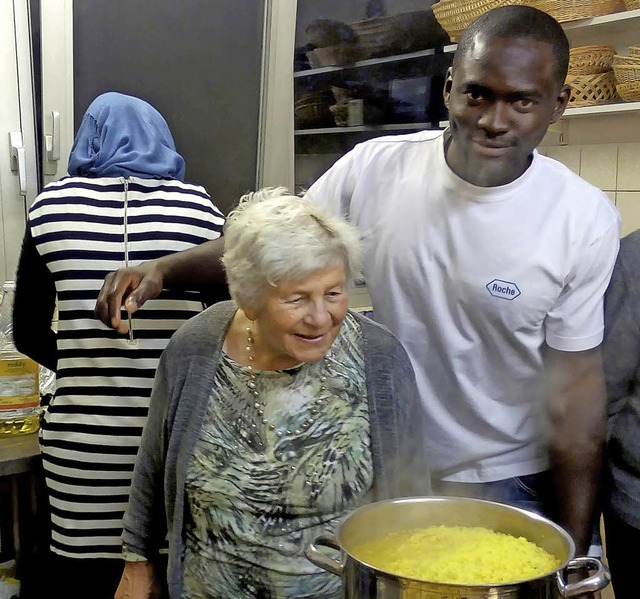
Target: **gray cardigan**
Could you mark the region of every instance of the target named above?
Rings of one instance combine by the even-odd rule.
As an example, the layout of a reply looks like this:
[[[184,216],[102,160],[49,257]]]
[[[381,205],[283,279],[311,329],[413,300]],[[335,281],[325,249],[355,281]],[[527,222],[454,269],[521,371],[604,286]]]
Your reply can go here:
[[[610,284],[605,297],[605,336],[603,344],[603,361],[609,401],[609,419],[607,449],[606,453],[609,478],[604,498],[605,509],[612,510],[616,516],[632,527],[640,530],[640,276],[640,231],[635,231],[621,240],[620,250]]]
[[[211,392],[224,338],[237,307],[233,302],[222,302],[214,305],[185,323],[173,336],[162,356],[155,378],[149,413],[136,463],[128,507],[124,517],[123,540],[129,551],[153,559],[168,532],[169,545],[168,582],[171,597],[181,597],[182,572],[185,481],[188,464],[198,438]],[[420,401],[408,355],[395,337],[385,327],[354,313],[363,333],[374,477],[373,487],[368,498],[373,501],[395,497],[425,495],[431,492],[427,455],[424,440],[424,411]]]

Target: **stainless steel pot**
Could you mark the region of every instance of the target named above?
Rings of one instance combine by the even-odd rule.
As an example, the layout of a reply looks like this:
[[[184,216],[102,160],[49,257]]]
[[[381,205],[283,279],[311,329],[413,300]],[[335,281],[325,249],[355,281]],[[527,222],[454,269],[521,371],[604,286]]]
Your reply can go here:
[[[306,556],[314,564],[341,577],[344,599],[542,599],[571,598],[606,587],[610,579],[608,570],[600,560],[593,558],[573,558],[575,547],[569,534],[551,521],[532,512],[497,503],[473,499],[446,497],[421,497],[382,501],[358,508],[344,519],[336,531],[336,537],[321,536],[307,547]],[[373,567],[357,558],[353,550],[360,544],[395,532],[436,525],[463,526],[480,526],[496,531],[524,537],[556,556],[561,563],[558,570],[538,578],[498,585],[467,585],[434,583],[403,578]],[[593,575],[574,583],[567,583],[567,574],[579,570],[596,571]],[[327,553],[326,546],[333,550]]]

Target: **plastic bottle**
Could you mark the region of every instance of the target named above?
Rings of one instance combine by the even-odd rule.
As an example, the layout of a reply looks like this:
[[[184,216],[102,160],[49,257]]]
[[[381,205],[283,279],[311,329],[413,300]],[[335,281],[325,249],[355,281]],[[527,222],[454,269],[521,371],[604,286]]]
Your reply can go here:
[[[13,336],[12,314],[15,291],[15,281],[6,281],[2,286],[2,293],[0,299],[0,437],[32,433],[38,430],[39,426],[40,404],[40,387],[39,382],[40,368],[37,363],[18,351],[14,345]]]

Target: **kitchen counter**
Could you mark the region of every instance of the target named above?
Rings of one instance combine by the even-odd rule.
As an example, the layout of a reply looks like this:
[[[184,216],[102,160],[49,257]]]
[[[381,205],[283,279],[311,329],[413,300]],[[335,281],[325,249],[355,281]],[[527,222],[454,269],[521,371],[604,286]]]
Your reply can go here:
[[[46,535],[48,529],[47,514],[41,510],[38,488],[40,480],[38,458],[40,451],[38,440],[38,432],[21,435],[0,437],[0,513],[0,534],[3,544],[6,543],[5,552],[13,544],[13,555],[18,563],[23,578],[34,576],[37,569],[34,565],[36,557],[41,554],[48,543]]]
[[[28,472],[30,468],[30,463],[33,457],[39,455],[40,451],[37,431],[26,435],[10,436],[0,438],[0,476],[5,476]]]

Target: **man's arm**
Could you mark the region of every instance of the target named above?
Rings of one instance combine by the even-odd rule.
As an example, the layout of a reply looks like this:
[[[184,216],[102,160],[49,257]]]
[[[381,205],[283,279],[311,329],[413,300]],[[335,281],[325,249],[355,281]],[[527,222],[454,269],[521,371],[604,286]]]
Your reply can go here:
[[[122,306],[128,313],[133,313],[149,299],[157,297],[163,289],[168,287],[209,288],[227,284],[221,261],[225,241],[220,237],[184,251],[174,253],[155,260],[144,262],[135,267],[124,268],[108,274],[99,294],[95,308],[95,314],[104,324],[115,329],[122,334],[128,332],[128,323],[121,318]]]
[[[573,352],[560,351],[547,347],[545,357],[549,398],[550,430],[549,445],[551,469],[556,491],[558,521],[571,535],[575,542],[577,555],[586,555],[590,544],[603,456],[606,423],[607,403],[600,347],[585,351]]]

